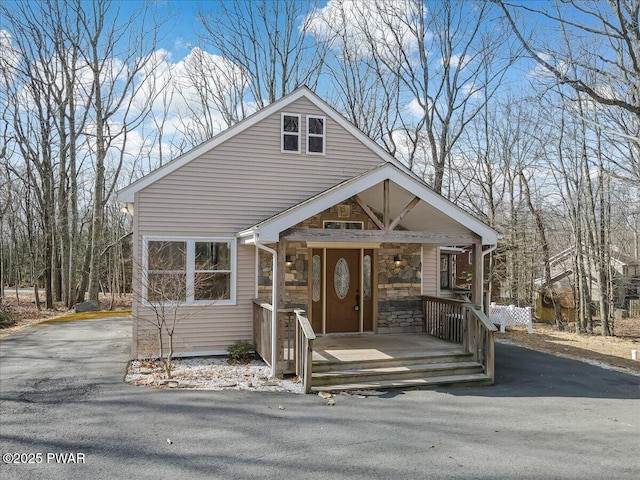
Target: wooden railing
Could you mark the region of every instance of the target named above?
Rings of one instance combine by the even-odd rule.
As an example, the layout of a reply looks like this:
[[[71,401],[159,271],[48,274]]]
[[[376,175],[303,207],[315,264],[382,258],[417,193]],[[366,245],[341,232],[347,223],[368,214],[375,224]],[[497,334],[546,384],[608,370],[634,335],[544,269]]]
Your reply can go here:
[[[474,360],[481,364],[485,373],[493,382],[495,378],[494,332],[498,330],[483,312],[470,303],[463,306],[464,325],[463,348],[474,355]]]
[[[303,385],[304,393],[310,393],[311,388],[312,370],[313,341],[316,339],[315,334],[304,310],[296,309],[295,312],[296,319],[295,336],[295,371]]]
[[[276,364],[277,371],[276,375],[295,373],[295,346],[294,342],[295,332],[295,315],[293,309],[280,309],[278,312],[277,346],[278,356]],[[271,357],[273,309],[271,304],[255,299],[253,301],[253,334],[256,351],[260,356],[268,365],[272,365]]]
[[[430,335],[441,339],[458,343],[463,343],[463,307],[466,303],[459,300],[442,298],[427,296],[422,296],[422,302],[424,331]]]
[[[470,303],[449,299],[427,296],[422,296],[424,331],[432,336],[449,341],[462,344],[464,351],[472,353],[475,361],[483,365],[484,372],[493,381],[495,377],[494,358],[494,341],[493,336],[496,328],[485,314]]]

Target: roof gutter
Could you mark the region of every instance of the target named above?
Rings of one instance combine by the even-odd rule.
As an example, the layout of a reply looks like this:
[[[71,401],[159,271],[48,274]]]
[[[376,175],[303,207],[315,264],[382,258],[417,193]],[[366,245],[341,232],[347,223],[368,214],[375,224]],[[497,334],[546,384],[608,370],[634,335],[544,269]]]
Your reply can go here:
[[[264,245],[259,242],[257,234],[253,233],[253,241],[256,247],[271,254],[272,258],[272,320],[271,337],[272,341],[271,346],[271,373],[270,378],[275,378],[277,370],[277,356],[278,352],[277,343],[278,305],[278,293],[276,277],[278,270],[277,251]]]

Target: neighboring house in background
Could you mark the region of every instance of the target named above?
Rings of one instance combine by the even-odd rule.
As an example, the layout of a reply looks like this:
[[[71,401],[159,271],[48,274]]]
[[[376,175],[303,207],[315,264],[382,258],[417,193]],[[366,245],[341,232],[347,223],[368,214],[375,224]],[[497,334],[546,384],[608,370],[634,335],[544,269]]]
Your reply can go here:
[[[613,293],[613,307],[624,309],[629,308],[629,302],[640,298],[640,261],[624,254],[612,247],[610,251],[610,265],[612,277]],[[573,247],[562,251],[550,258],[551,275],[552,277],[551,286],[561,300],[563,315],[568,321],[573,321],[574,304],[573,291],[574,276],[573,257],[575,251]],[[553,306],[550,300],[549,286],[544,284],[544,279],[538,278],[534,283],[540,287],[537,297],[536,317],[542,320],[550,321],[554,320]],[[595,265],[597,260],[587,254],[588,259],[586,276],[589,286],[591,299],[595,307],[601,299],[597,273]]]
[[[261,356],[271,365],[274,374],[298,372],[306,387],[345,389],[364,384],[385,387],[461,382],[491,383],[493,379],[493,327],[482,312],[455,300],[443,299],[441,254],[448,246],[472,246],[474,279],[469,286],[470,299],[481,307],[483,294],[483,248],[495,245],[499,236],[494,230],[438,194],[307,88],[302,87],[118,192],[118,198],[133,216],[134,288],[143,293],[133,304],[133,358],[144,354],[140,345],[152,333],[144,319],[152,314],[147,306],[154,299],[146,292],[143,279],[156,279],[173,270],[184,273],[183,308],[193,313],[178,326],[179,355],[224,354],[228,346],[237,339],[253,339]],[[162,257],[167,252],[182,252],[182,258],[170,268],[160,269],[154,255]],[[193,288],[199,279],[208,279],[203,287]],[[390,359],[395,361],[383,371],[379,370]]]

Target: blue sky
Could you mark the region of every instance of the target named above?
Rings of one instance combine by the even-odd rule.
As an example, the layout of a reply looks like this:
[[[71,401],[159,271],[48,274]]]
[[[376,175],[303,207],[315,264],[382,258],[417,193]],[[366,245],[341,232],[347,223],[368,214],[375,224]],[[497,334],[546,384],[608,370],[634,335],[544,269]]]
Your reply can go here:
[[[175,56],[174,61],[187,55],[192,47],[199,44],[198,34],[201,29],[197,20],[197,16],[199,9],[210,10],[214,11],[217,7],[218,1],[162,0],[158,0],[156,3],[160,17],[167,17],[167,23],[164,28],[163,37],[160,42],[159,47],[163,48],[171,52]]]

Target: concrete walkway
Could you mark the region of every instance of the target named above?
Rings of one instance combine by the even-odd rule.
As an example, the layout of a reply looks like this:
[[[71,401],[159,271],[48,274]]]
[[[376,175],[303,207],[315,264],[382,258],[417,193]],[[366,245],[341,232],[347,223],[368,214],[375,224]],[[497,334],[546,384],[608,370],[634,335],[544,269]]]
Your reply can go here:
[[[43,453],[42,464],[0,464],[0,479],[72,479],[311,478],[414,479],[423,478],[530,479],[551,478],[574,479],[636,479],[640,470],[640,378],[505,345],[496,345],[498,383],[491,387],[441,389],[433,391],[389,392],[370,396],[337,395],[335,406],[326,406],[320,397],[287,394],[140,389],[121,382],[128,357],[130,322],[121,318],[62,323],[28,329],[0,341],[0,453]],[[46,454],[84,453],[84,464],[62,464]]]

